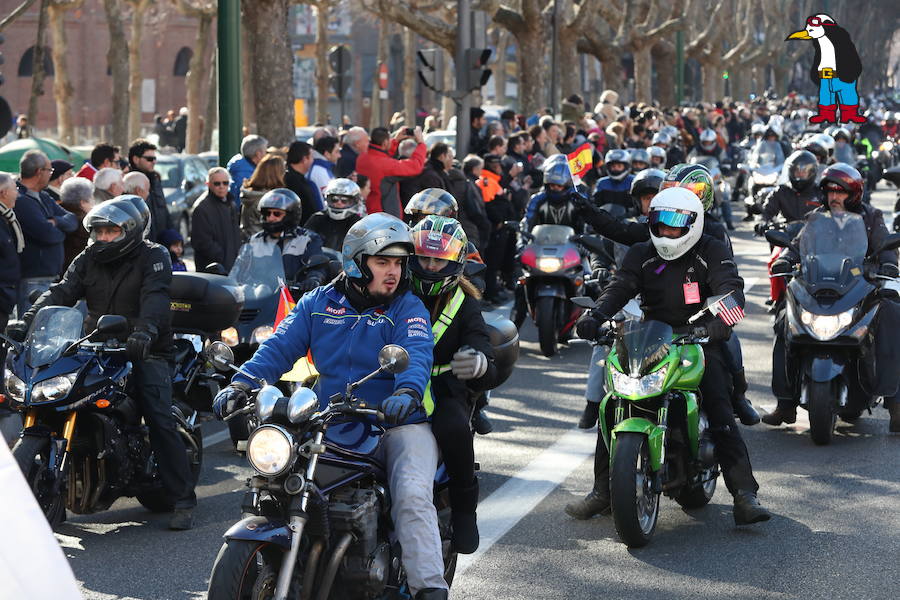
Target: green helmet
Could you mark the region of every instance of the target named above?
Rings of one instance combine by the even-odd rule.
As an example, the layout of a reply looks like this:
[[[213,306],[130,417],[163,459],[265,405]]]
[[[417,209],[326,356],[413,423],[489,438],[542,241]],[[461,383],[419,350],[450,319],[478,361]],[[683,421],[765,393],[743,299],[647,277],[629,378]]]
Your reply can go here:
[[[460,223],[454,218],[435,215],[428,215],[411,229],[411,234],[415,249],[415,255],[409,263],[412,292],[422,296],[433,296],[452,291],[456,287],[465,267],[468,244],[467,237]],[[422,259],[435,259],[447,261],[446,265],[436,271],[430,270],[422,263]]]
[[[714,206],[714,186],[712,178],[709,172],[704,166],[697,164],[683,164],[674,165],[660,185],[660,191],[672,187],[683,187],[689,189],[700,199],[705,211],[709,211]]]

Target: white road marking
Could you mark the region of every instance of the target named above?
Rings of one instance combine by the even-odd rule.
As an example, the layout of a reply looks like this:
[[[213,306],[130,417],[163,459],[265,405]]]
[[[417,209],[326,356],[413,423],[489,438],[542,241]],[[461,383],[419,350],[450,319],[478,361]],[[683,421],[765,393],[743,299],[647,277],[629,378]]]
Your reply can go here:
[[[459,555],[456,571],[457,577],[463,573],[554,490],[593,453],[596,442],[596,430],[583,430],[575,428],[565,433],[554,445],[545,450],[523,469],[517,473],[478,505],[478,519],[480,538],[479,550],[470,555]]]
[[[759,282],[760,277],[750,277],[744,279],[744,295],[746,296],[749,292],[751,288]]]
[[[230,440],[230,433],[227,428],[217,432],[208,436],[204,436],[203,443],[204,448],[208,448],[221,442],[226,440]]]

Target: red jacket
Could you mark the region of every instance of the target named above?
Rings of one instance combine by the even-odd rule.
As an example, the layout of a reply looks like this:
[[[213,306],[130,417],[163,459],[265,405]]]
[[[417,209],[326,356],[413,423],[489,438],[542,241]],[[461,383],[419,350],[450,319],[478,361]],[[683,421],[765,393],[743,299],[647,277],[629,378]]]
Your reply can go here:
[[[367,152],[362,154],[357,158],[356,167],[356,172],[369,178],[371,186],[371,191],[366,201],[366,207],[369,214],[383,211],[402,219],[403,209],[401,203],[398,184],[400,178],[418,175],[423,170],[426,154],[426,148],[424,144],[418,144],[415,150],[410,158],[398,160],[391,157],[396,151],[398,144],[397,140],[392,140],[390,155],[380,148],[370,144]]]
[[[86,178],[92,181],[95,175],[98,171],[90,162],[86,162],[78,172],[75,176]]]

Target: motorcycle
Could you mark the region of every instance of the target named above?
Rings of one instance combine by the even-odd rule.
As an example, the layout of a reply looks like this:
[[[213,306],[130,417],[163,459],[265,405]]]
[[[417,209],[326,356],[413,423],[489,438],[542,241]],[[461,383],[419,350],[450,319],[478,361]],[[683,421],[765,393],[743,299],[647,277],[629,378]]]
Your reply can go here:
[[[254,471],[242,504],[242,519],[229,529],[210,573],[209,600],[311,598],[367,598],[390,599],[409,598],[399,545],[393,537],[390,517],[391,495],[385,488],[385,467],[373,458],[385,429],[371,418],[383,420],[381,413],[353,395],[356,388],[379,373],[398,373],[406,369],[410,357],[402,347],[388,344],[379,351],[379,369],[357,382],[348,384],[345,393],[333,395],[323,409],[314,391],[302,386],[286,399],[278,389],[259,380],[254,402],[234,413],[256,413],[260,425],[248,439],[247,456]],[[447,479],[441,465],[435,479],[434,499],[438,516],[447,584],[452,584],[457,556],[450,548],[451,530]],[[211,347],[214,365],[221,369],[241,370],[234,365],[232,352],[220,342]]]
[[[828,214],[811,212],[797,248],[784,232],[768,231],[765,236],[775,246],[792,247],[801,255],[800,268],[786,287],[786,370],[789,384],[800,405],[808,411],[811,437],[815,444],[824,445],[831,442],[837,416],[847,421],[854,421],[866,410],[874,407],[880,399],[871,393],[867,379],[862,372],[866,357],[871,357],[874,342],[870,332],[879,310],[877,279],[893,279],[873,274],[879,252],[900,247],[900,234],[890,234],[879,247],[866,254],[868,244],[865,225],[861,217],[853,213]]]
[[[595,342],[613,347],[605,360],[607,393],[600,405],[600,431],[610,452],[610,496],[612,516],[618,536],[628,547],[643,547],[651,541],[659,517],[659,495],[666,494],[687,509],[704,507],[713,497],[719,472],[707,420],[703,412],[699,389],[705,368],[702,344],[708,336],[703,326],[688,326],[685,331],[676,332],[664,322],[635,318],[625,311],[625,318],[601,335]],[[575,300],[585,308],[593,307],[595,303],[586,297]],[[690,318],[692,323],[707,314],[709,309],[705,308]],[[709,300],[707,306],[721,299],[720,295]]]
[[[777,142],[769,141],[761,141],[751,153],[751,157],[747,169],[749,174],[747,178],[747,192],[744,200],[746,209],[748,214],[761,214],[764,201],[767,195],[777,187],[782,168],[782,164],[778,162],[780,156],[783,163],[783,154]]]
[[[142,424],[137,404],[128,385],[133,364],[125,358],[125,347],[114,338],[129,334],[130,328],[125,317],[106,314],[99,319],[95,330],[82,337],[83,314],[74,308],[47,305],[36,314],[23,345],[3,336],[11,351],[7,361],[5,379],[10,408],[24,414],[24,428],[12,451],[14,457],[51,526],[55,527],[64,521],[67,509],[77,514],[86,514],[106,510],[119,497],[133,496],[150,511],[159,512],[172,510],[174,504],[163,488],[149,440],[148,428]],[[200,428],[195,424],[196,412],[182,402],[176,401],[171,408],[178,434],[184,442],[194,481],[201,469],[203,444]]]
[[[884,173],[883,178],[900,190],[900,166],[889,168]],[[894,206],[893,221],[893,231],[900,232],[900,191],[898,191]]]
[[[519,232],[528,242],[521,255],[523,274],[519,280],[515,291],[516,297],[510,318],[518,328],[524,321],[526,313],[531,315],[537,327],[540,348],[543,355],[549,357],[555,355],[560,342],[565,343],[571,336],[574,323],[583,310],[571,303],[570,298],[583,294],[586,271],[583,258],[577,245],[573,241],[574,231],[570,226],[548,224],[535,226],[531,232]]]
[[[711,212],[717,219],[721,220],[726,216],[730,221],[731,215],[731,208],[730,204],[732,196],[732,189],[731,185],[724,174],[721,166],[717,158],[713,156],[695,156],[688,161],[692,164],[698,164],[704,166],[710,174],[714,185],[714,207]]]

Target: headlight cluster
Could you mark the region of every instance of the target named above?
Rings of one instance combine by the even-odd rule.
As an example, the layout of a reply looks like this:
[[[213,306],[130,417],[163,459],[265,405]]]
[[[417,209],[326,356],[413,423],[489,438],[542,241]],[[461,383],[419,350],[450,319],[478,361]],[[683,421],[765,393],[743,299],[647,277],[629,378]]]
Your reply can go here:
[[[634,378],[619,371],[614,368],[610,369],[614,388],[617,393],[627,396],[652,396],[661,392],[666,377],[668,366],[664,367],[643,377]]]
[[[854,309],[849,310],[835,315],[818,315],[805,310],[801,310],[801,322],[809,329],[813,336],[822,341],[828,341],[834,338],[844,329],[852,323]]]
[[[54,401],[62,398],[69,393],[77,377],[77,374],[68,374],[55,377],[41,382],[35,385],[32,392],[32,402],[39,402]]]
[[[5,384],[7,393],[14,401],[23,402],[24,400],[26,388],[25,383],[8,369],[5,369]]]
[[[541,271],[550,273],[559,271],[562,267],[562,259],[555,257],[542,257],[537,259],[537,268]]]
[[[274,331],[273,327],[269,325],[266,325],[255,328],[252,333],[251,338],[252,343],[261,344],[273,335]]]
[[[221,339],[226,345],[230,347],[234,347],[238,345],[240,340],[238,332],[235,327],[230,327],[222,331],[220,335]]]
[[[291,466],[295,458],[295,450],[292,437],[285,429],[276,425],[264,425],[257,428],[250,436],[247,446],[247,456],[252,467],[263,476],[273,477],[282,473]]]

